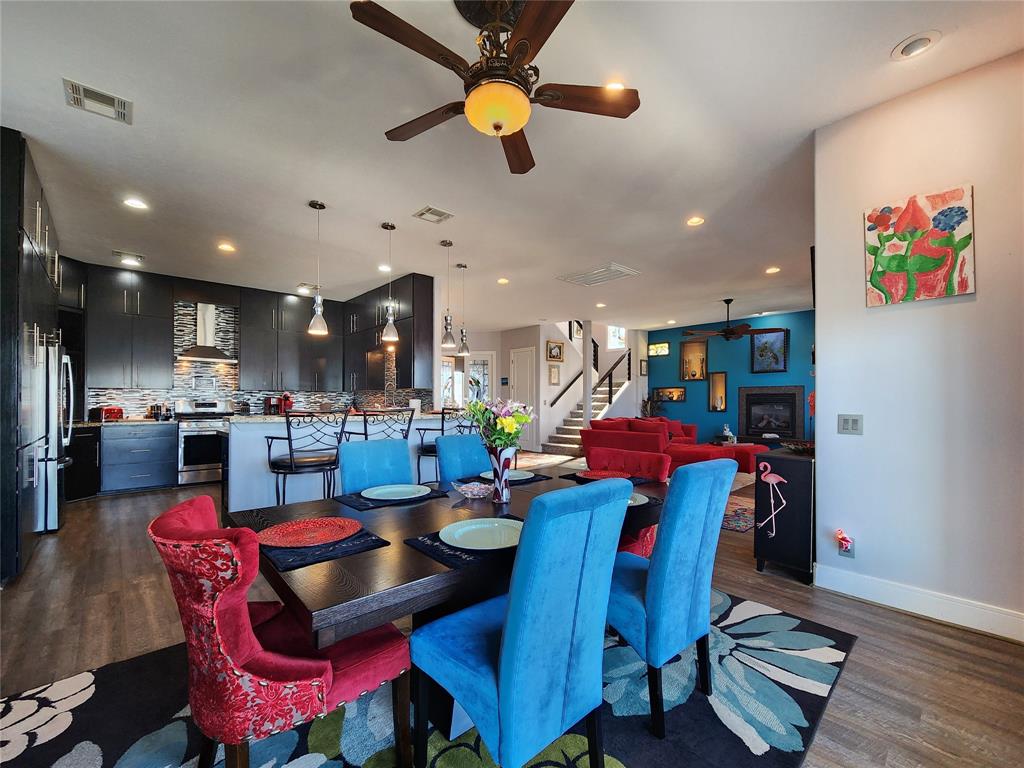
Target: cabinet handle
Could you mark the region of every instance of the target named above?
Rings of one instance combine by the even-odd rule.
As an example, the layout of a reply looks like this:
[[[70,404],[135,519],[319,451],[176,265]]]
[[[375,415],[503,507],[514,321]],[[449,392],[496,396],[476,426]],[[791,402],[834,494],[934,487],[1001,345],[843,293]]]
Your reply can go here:
[[[35,207],[36,216],[35,225],[35,234],[34,241],[37,247],[41,238],[41,202],[37,200]]]
[[[276,330],[277,328],[276,309],[272,309],[272,328]]]
[[[79,301],[80,307],[78,308],[85,309],[85,283],[81,283],[79,290]]]
[[[140,291],[137,291],[137,303],[136,314],[141,314],[141,295]]]
[[[133,449],[129,451],[131,452],[129,453],[136,453],[151,452],[151,449]]]
[[[134,479],[148,477],[152,475],[149,473],[146,473],[142,474],[131,475],[129,479]]]
[[[57,282],[58,293],[62,293],[63,289],[63,270],[59,263],[59,253],[55,251],[54,258],[55,281]]]
[[[98,469],[100,465],[100,444],[98,440],[96,444],[95,457],[95,462]]]
[[[123,313],[127,314],[128,313],[127,308],[127,289],[124,289],[123,292]]]

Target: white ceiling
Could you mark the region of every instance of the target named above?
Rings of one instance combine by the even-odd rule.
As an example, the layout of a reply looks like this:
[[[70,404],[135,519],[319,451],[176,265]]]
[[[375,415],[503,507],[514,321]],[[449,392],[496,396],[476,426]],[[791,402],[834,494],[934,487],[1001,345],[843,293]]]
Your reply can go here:
[[[68,256],[109,264],[111,248],[142,252],[152,271],[280,290],[314,279],[314,218],[305,201],[316,197],[329,203],[322,219],[323,293],[345,299],[379,283],[386,241],[379,222],[395,221],[394,271],[444,275],[443,237],[455,240],[454,258],[468,263],[466,312],[470,329],[489,330],[577,316],[642,328],[722,319],[721,296],[735,296],[735,315],[810,306],[808,246],[813,242],[813,130],[846,115],[1024,47],[1024,4],[993,2],[748,3],[577,2],[537,58],[542,82],[600,84],[616,78],[641,91],[641,108],[626,121],[537,108],[526,130],[538,166],[526,176],[510,176],[499,145],[457,118],[406,143],[388,143],[383,131],[462,95],[456,76],[353,21],[346,3],[6,2],[2,4],[2,122],[27,133]],[[448,2],[385,2],[386,7],[472,60],[474,32]],[[134,101],[134,124],[130,127],[64,106],[61,85],[64,76]],[[642,275],[599,288],[576,287],[553,278],[612,260],[637,268]],[[889,61],[891,47],[914,32],[935,28],[945,34],[935,49],[906,63]],[[440,226],[410,218],[427,203],[451,211],[456,218]],[[149,201],[149,212],[131,211],[119,203],[131,194]],[[238,253],[227,256],[214,248],[221,237],[238,244]],[[695,212],[708,220],[697,230],[682,225]],[[763,274],[769,264],[783,267],[777,276]]]

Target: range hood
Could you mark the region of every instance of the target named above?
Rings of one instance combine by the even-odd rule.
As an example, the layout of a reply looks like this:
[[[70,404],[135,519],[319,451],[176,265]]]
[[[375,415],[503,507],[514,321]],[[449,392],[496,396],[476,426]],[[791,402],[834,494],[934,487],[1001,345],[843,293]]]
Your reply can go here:
[[[196,344],[184,350],[178,355],[178,359],[183,360],[226,363],[238,363],[237,359],[231,358],[215,346],[216,336],[216,308],[214,304],[196,303]]]

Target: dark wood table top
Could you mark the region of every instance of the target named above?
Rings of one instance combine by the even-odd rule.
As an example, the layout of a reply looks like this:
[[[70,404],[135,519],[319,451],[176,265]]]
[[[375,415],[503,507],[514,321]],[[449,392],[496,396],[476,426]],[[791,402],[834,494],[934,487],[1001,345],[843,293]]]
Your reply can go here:
[[[344,505],[332,499],[313,501],[228,513],[228,523],[258,530],[284,521],[329,516],[342,516],[360,520],[366,529],[389,541],[391,545],[280,573],[266,557],[261,556],[261,572],[288,607],[307,625],[319,648],[324,647],[340,639],[405,616],[421,614],[429,617],[431,610],[445,612],[505,591],[511,571],[512,558],[489,557],[483,565],[452,569],[404,543],[406,539],[433,533],[451,523],[466,519],[509,514],[526,519],[531,501],[539,494],[565,487],[576,487],[575,481],[556,478],[513,487],[511,503],[499,507],[486,500],[467,500],[452,490],[448,498],[362,511]],[[623,530],[631,533],[658,522],[661,505],[629,509]],[[638,486],[636,490],[650,497],[663,498],[667,487],[664,483]]]

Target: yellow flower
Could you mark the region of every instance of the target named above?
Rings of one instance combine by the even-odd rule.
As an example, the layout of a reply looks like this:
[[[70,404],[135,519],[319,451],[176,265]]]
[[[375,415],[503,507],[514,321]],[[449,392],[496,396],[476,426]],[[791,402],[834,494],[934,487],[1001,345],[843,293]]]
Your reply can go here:
[[[511,417],[500,417],[496,420],[501,430],[508,434],[514,434],[518,427],[515,418],[510,416]]]

